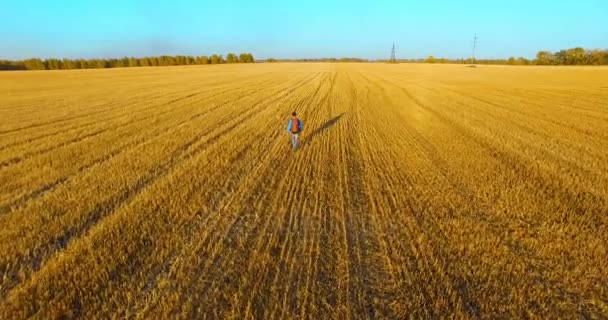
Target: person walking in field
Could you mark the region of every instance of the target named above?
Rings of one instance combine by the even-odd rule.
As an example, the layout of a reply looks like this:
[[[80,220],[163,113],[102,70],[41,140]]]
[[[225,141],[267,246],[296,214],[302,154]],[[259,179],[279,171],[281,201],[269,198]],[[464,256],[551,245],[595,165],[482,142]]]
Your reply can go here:
[[[303,128],[301,120],[297,118],[296,113],[297,112],[293,112],[292,114],[292,118],[289,120],[287,130],[291,135],[291,142],[292,148],[294,151],[297,149],[299,141],[299,135]]]

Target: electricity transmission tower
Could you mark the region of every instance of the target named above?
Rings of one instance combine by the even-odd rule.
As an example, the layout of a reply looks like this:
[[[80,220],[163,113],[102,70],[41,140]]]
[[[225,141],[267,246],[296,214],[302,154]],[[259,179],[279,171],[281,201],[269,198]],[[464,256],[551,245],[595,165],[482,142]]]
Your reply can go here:
[[[478,42],[478,38],[476,33],[473,40],[472,55],[471,60],[471,64],[474,65],[475,63],[476,53],[476,49]]]
[[[391,56],[389,62],[392,63],[397,63],[395,49],[395,44],[393,43],[391,54]]]

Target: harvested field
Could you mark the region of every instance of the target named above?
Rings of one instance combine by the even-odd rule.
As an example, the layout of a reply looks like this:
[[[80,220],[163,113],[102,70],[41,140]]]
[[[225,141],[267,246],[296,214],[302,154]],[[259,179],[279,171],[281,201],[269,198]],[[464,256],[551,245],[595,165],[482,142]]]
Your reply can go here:
[[[608,67],[467,67],[458,65],[277,63],[273,64],[201,66],[0,73],[0,313],[4,319],[77,317],[208,318],[310,319],[439,318],[608,318]],[[285,125],[295,109],[304,123],[301,149],[292,153]]]

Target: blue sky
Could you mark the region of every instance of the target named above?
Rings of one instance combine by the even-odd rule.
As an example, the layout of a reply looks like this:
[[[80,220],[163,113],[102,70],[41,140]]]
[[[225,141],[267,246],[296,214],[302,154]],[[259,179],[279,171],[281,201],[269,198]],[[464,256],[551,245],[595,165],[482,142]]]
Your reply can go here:
[[[478,58],[533,57],[537,51],[545,49],[553,51],[577,46],[608,49],[608,0],[550,1],[442,1],[368,1],[324,1],[320,0],[292,1],[249,0],[245,1],[195,1],[177,0],[171,1],[117,0],[95,1],[79,0],[48,1],[4,0],[0,6],[0,59],[18,59],[30,57],[88,58],[157,55],[197,55],[233,52],[252,52],[256,58],[304,58],[335,57],[388,58],[393,40],[396,44],[398,58],[417,58],[431,55],[453,58],[470,56],[473,34],[479,35]]]

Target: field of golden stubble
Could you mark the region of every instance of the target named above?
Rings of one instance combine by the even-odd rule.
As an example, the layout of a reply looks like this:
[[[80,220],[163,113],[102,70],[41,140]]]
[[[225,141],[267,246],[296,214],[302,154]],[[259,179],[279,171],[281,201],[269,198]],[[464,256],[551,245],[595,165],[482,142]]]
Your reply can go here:
[[[390,64],[267,64],[0,73],[0,313],[4,319],[73,317],[212,318],[318,319],[333,318],[526,318],[608,318],[608,68],[522,67]],[[292,153],[285,124],[295,109],[304,123],[301,149]]]

